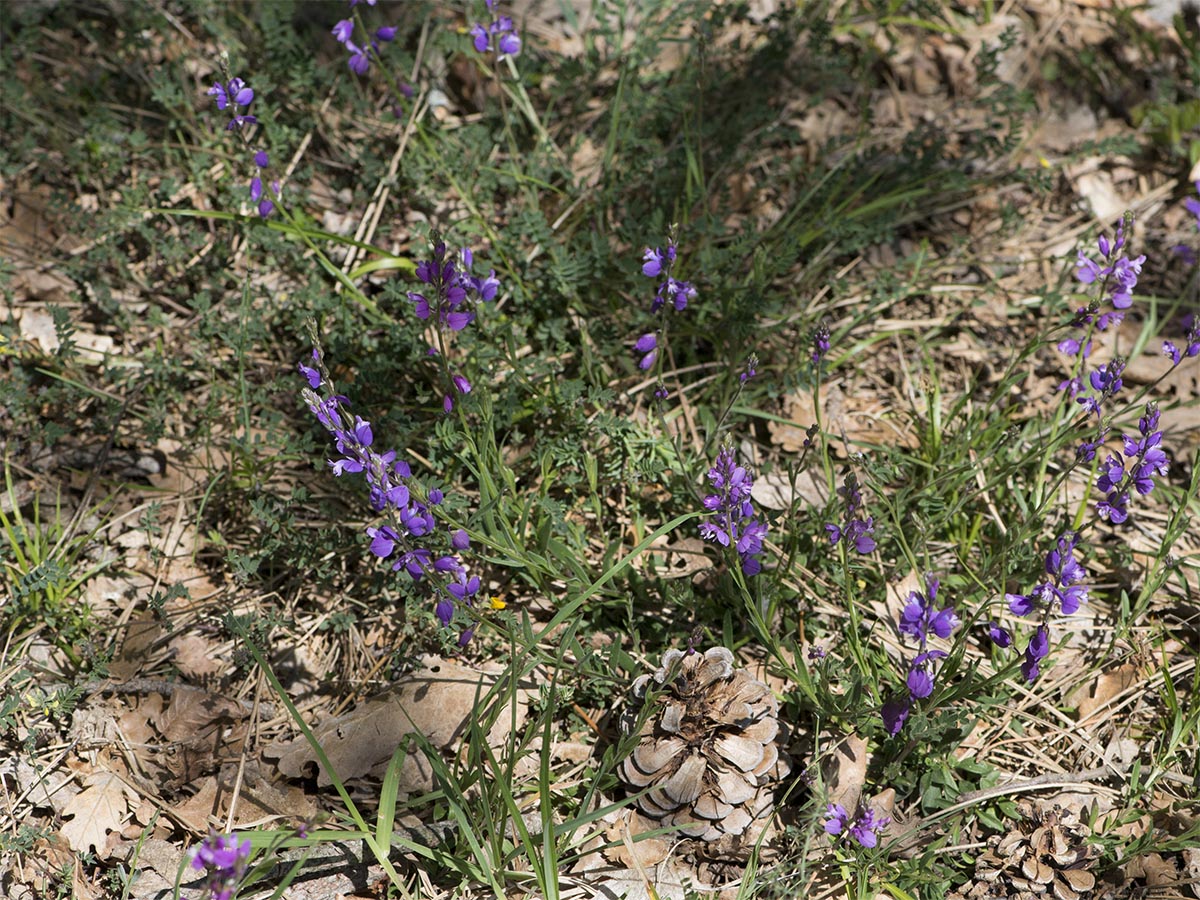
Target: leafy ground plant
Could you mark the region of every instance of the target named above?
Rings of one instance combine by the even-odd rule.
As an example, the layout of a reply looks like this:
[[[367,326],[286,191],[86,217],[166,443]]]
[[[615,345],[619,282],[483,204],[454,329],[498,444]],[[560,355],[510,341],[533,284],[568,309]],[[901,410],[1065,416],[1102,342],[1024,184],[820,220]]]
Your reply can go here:
[[[739,3],[339,3],[21,4],[0,8],[4,185],[0,421],[6,479],[0,509],[4,822],[0,879],[7,897],[701,897],[1128,897],[1153,888],[1188,896],[1199,848],[1195,568],[1198,201],[1178,119],[1165,148],[1154,111],[1195,93],[1194,27],[1092,8],[1065,18],[1049,8]],[[1149,65],[1169,82],[1133,116],[1122,98]]]

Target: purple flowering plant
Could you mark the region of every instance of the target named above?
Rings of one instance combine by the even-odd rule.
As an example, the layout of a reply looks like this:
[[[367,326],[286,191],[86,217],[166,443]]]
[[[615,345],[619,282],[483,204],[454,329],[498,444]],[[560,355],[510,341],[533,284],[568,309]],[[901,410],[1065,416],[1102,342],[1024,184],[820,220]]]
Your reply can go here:
[[[1010,611],[1018,617],[1033,617],[1037,623],[1027,643],[1021,668],[1022,674],[1027,682],[1032,683],[1040,676],[1042,660],[1049,654],[1049,626],[1051,618],[1056,612],[1064,616],[1069,616],[1077,612],[1088,599],[1088,587],[1083,583],[1087,578],[1086,571],[1076,555],[1081,536],[1068,530],[1059,536],[1055,547],[1045,556],[1044,569],[1048,579],[1035,585],[1027,594],[1005,594]],[[1011,635],[1004,629],[994,624],[993,639],[998,646],[1006,647],[1011,644]]]
[[[190,851],[191,868],[204,873],[204,900],[232,900],[246,871],[251,851],[251,842],[234,834],[211,833]]]
[[[841,804],[827,804],[823,828],[826,834],[832,837],[846,836],[858,844],[861,848],[872,849],[877,847],[880,836],[891,820],[887,817],[879,814],[869,806],[860,806],[852,817]]]
[[[706,475],[713,491],[702,499],[706,517],[699,527],[701,537],[735,552],[740,564],[741,572],[747,577],[757,575],[762,569],[761,558],[768,529],[766,521],[757,515],[751,497],[753,477],[747,468],[736,463],[732,448],[726,448],[719,453],[716,461]]]
[[[496,0],[486,0],[487,11],[493,17],[489,23],[476,22],[469,31],[475,51],[480,54],[493,54],[499,59],[515,57],[520,54],[522,45],[518,30],[510,16],[504,15],[495,15]]]
[[[408,463],[393,449],[378,450],[371,422],[351,412],[348,398],[335,392],[319,348],[313,348],[310,360],[297,366],[306,383],[300,394],[320,425],[332,436],[336,453],[327,463],[333,476],[361,475],[368,488],[369,505],[382,521],[365,529],[371,553],[380,560],[391,561],[392,571],[405,573],[412,582],[433,582],[434,612],[441,625],[449,627],[456,618],[470,623],[461,629],[459,643],[464,646],[475,633],[471,611],[482,584],[478,575],[471,573],[459,554],[470,548],[470,538],[464,529],[440,525],[437,512],[445,497],[441,489],[433,488],[421,493]]]
[[[270,155],[264,150],[252,151],[251,139],[247,133],[245,126],[259,124],[259,118],[248,111],[257,97],[253,89],[242,77],[229,77],[225,82],[215,81],[205,94],[214,98],[218,110],[233,116],[224,127],[226,131],[236,132],[243,149],[251,153],[254,173],[249,182],[249,196],[261,219],[269,218],[276,209],[276,203],[282,198],[282,186],[280,180],[269,177]],[[227,76],[229,70],[224,57],[222,63]]]
[[[824,527],[831,546],[837,546],[844,541],[846,546],[853,546],[854,550],[861,555],[867,555],[874,551],[877,545],[874,539],[874,517],[864,515],[862,494],[858,484],[857,477],[853,471],[848,471],[844,478],[843,486],[836,490],[843,502],[843,514],[841,524],[826,523]]]
[[[682,312],[699,294],[691,282],[676,279],[673,274],[678,255],[677,228],[673,224],[668,231],[667,247],[647,247],[643,249],[641,273],[656,282],[649,312],[657,318],[655,330],[642,333],[633,344],[640,371],[649,372],[656,383],[655,396],[660,402],[669,395],[662,378],[664,355],[670,355],[667,343],[669,311]],[[742,385],[752,376],[750,368],[742,372],[747,376],[739,380]]]
[[[919,650],[909,662],[905,680],[907,693],[892,697],[882,706],[881,715],[887,733],[893,737],[899,733],[917,701],[927,699],[933,692],[939,661],[950,655],[946,651],[929,647],[930,636],[948,640],[961,622],[951,606],[938,607],[939,579],[928,574],[924,591],[910,591],[898,623],[898,630],[901,635],[916,640]]]
[[[453,367],[449,357],[453,336],[467,328],[475,320],[478,306],[495,301],[500,288],[500,282],[494,269],[483,275],[473,275],[474,255],[468,247],[450,255],[445,243],[435,234],[432,240],[432,254],[430,259],[417,263],[415,274],[424,287],[407,293],[417,319],[431,323],[436,343],[428,347],[427,356],[438,360],[443,382],[442,410],[449,415],[455,408],[455,398],[469,394],[473,388],[465,374]]]

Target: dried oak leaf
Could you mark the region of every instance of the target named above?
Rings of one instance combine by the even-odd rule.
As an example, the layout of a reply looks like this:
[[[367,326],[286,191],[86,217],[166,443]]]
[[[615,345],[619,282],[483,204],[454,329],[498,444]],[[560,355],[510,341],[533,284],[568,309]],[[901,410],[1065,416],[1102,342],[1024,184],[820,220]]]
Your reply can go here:
[[[363,776],[388,762],[406,735],[420,732],[437,749],[447,749],[465,729],[476,710],[477,702],[486,695],[500,673],[477,671],[443,659],[430,658],[421,670],[407,674],[388,690],[365,701],[349,713],[321,723],[312,730],[341,780]],[[315,754],[304,736],[288,741],[278,742],[264,749],[268,757],[277,758],[279,771],[290,777],[308,777],[315,774],[320,787],[332,784],[328,773],[319,767]],[[428,761],[413,744],[401,769],[400,792],[405,795],[429,789],[433,783]],[[489,743],[496,747],[510,726],[512,717],[503,713],[489,735]],[[534,689],[527,683],[518,688],[517,728],[524,720],[525,700]]]
[[[125,788],[120,778],[110,772],[97,772],[86,778],[84,790],[72,797],[64,809],[64,818],[70,819],[61,827],[61,832],[75,852],[86,852],[92,847],[102,859],[107,853],[107,836],[109,832],[118,830],[127,811]]]

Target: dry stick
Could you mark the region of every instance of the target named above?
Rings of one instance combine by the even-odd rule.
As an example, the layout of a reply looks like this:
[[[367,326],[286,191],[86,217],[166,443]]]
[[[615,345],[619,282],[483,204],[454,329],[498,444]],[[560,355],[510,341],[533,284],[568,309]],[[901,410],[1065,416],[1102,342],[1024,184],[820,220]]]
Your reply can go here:
[[[390,185],[398,170],[398,165],[417,122],[427,109],[427,92],[423,91],[416,102],[403,131],[399,145],[390,162],[386,177],[378,182],[372,199],[355,234],[355,240],[364,243],[371,243],[383,211],[389,199],[391,189]],[[427,22],[420,37],[411,79],[415,80],[421,64],[428,28]],[[362,250],[356,246],[350,246],[342,267],[343,274],[348,274]]]
[[[424,113],[427,108],[425,104],[426,95],[422,93],[405,128],[398,146],[389,164],[387,175],[378,182],[372,199],[365,210],[363,218],[354,236],[355,241],[368,243],[373,239],[383,212],[390,197],[391,183],[397,173],[399,161],[404,153],[418,117]],[[361,252],[365,252],[359,246],[351,245],[342,266],[342,272],[348,275]]]
[[[313,129],[310,129],[304,136],[289,162],[280,181],[280,190],[286,185],[301,160],[307,151],[313,137]],[[235,253],[231,262],[231,268],[235,267],[240,263],[249,239],[243,239],[238,245]],[[334,92],[333,86],[331,87],[319,110],[319,117],[323,120],[331,103]]]

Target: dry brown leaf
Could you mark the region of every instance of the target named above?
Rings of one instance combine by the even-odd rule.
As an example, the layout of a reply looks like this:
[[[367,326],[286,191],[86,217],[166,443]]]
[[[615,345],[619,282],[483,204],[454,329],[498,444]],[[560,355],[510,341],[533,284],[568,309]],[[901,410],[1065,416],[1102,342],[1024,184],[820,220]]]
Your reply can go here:
[[[214,644],[200,635],[186,634],[173,638],[167,645],[174,655],[172,662],[186,677],[202,682],[223,670],[222,664],[216,657]]]
[[[757,476],[754,481],[751,494],[753,501],[768,509],[781,510],[790,509],[798,497],[806,507],[823,509],[830,495],[828,487],[823,476],[808,470],[798,472],[793,480],[786,471],[775,470],[765,474]]]
[[[647,552],[648,565],[653,565],[653,574],[658,577],[669,579],[689,577],[699,571],[709,568],[712,564],[706,554],[705,543],[700,537],[686,537],[660,547],[656,547]]]
[[[148,661],[148,654],[163,630],[161,624],[151,609],[143,609],[133,615],[125,629],[124,639],[119,652],[110,666],[111,675],[115,681],[126,681],[135,676]]]
[[[867,749],[867,742],[854,734],[845,737],[822,763],[823,778],[828,790],[828,802],[841,805],[852,814],[858,805],[865,782],[869,756]]]
[[[150,721],[151,712],[145,703],[140,703],[132,709],[128,709],[119,716],[117,723],[119,731],[126,741],[135,748],[149,744],[157,735]]]
[[[364,702],[351,712],[320,724],[312,730],[339,777],[344,780],[364,775],[389,761],[405,736],[417,730],[437,749],[447,749],[461,733],[476,710],[477,699],[485,695],[498,676],[498,671],[480,672],[441,658],[428,658],[423,669],[406,675],[394,687]],[[331,785],[329,774],[319,767],[314,753],[304,737],[266,747],[266,755],[278,758],[279,771],[292,778],[315,774],[320,786]],[[428,761],[415,745],[411,745],[401,772],[401,794],[409,794],[430,788],[432,775]],[[511,716],[501,714],[488,738],[495,747],[511,727]],[[534,687],[525,683],[519,688],[517,726],[523,721],[526,701]]]
[[[1156,853],[1150,853],[1133,858],[1123,866],[1125,877],[1141,882],[1147,887],[1171,886],[1177,884],[1180,878],[1178,866],[1172,859],[1166,858]]]
[[[118,830],[127,811],[124,785],[117,776],[109,772],[97,772],[86,779],[84,790],[70,799],[64,810],[64,818],[70,819],[61,827],[61,832],[75,852],[86,852],[93,848],[100,859],[107,855],[107,832]]]
[[[220,726],[239,721],[245,717],[247,711],[241,703],[196,688],[180,687],[172,693],[170,704],[160,718],[159,728],[168,740],[178,742],[192,742],[207,736]]]
[[[1135,664],[1124,664],[1111,671],[1101,672],[1090,685],[1084,685],[1072,693],[1067,702],[1077,704],[1079,722],[1085,722],[1097,712],[1105,709],[1113,699],[1117,697],[1138,681],[1140,672]]]

